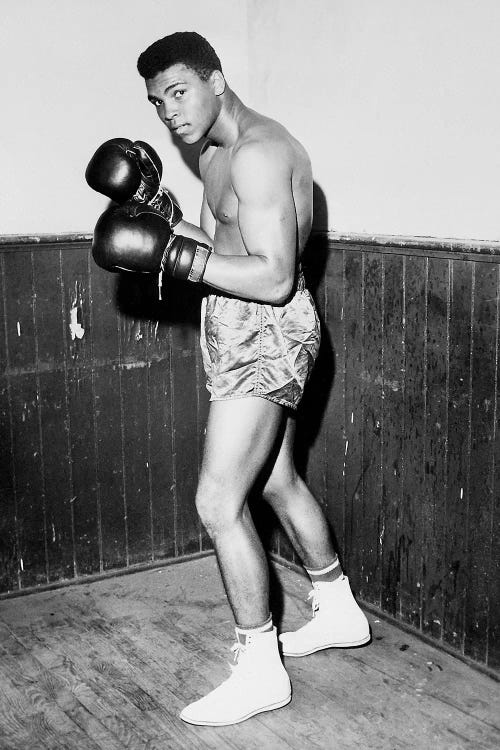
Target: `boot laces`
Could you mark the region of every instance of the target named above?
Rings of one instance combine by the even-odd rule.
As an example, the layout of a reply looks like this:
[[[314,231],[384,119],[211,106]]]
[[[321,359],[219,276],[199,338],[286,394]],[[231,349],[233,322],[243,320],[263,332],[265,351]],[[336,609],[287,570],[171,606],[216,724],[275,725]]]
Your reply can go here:
[[[320,596],[319,592],[317,588],[313,588],[308,595],[308,599],[311,599],[312,615],[313,619],[315,617],[318,610],[319,610],[320,600]]]
[[[245,661],[245,657],[247,653],[247,646],[238,641],[233,644],[231,648],[231,652],[233,653],[233,663],[229,664],[232,674],[239,672],[241,672],[244,667]]]
[[[233,659],[233,664],[237,664],[240,656],[245,650],[245,646],[238,641],[236,642],[235,642],[231,648],[231,652],[234,654]]]

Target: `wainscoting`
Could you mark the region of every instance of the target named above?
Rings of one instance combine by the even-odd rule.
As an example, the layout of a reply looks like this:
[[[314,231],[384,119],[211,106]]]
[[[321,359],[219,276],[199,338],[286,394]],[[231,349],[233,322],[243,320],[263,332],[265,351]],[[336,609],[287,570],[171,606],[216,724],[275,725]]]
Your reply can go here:
[[[354,590],[369,605],[493,673],[500,668],[500,462],[498,426],[498,360],[500,289],[500,243],[447,242],[417,238],[372,237],[314,234],[304,257],[305,271],[323,322],[322,352],[299,415],[298,464],[327,513]],[[194,496],[208,402],[197,342],[201,290],[198,286],[168,284],[160,303],[154,278],[103,273],[91,260],[89,236],[3,239],[0,249],[2,296],[0,408],[2,413],[0,560],[3,596],[69,581],[206,553],[211,547],[195,515]],[[285,538],[255,498],[256,521],[271,552],[292,564],[298,562]]]

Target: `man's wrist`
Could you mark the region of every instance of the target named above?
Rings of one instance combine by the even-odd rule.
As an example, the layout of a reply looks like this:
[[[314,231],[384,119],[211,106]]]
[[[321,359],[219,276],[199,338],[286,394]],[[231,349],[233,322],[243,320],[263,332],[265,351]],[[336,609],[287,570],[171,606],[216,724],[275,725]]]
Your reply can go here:
[[[197,244],[191,268],[188,275],[188,280],[197,283],[201,282],[203,279],[207,263],[212,252],[211,248],[202,244]]]

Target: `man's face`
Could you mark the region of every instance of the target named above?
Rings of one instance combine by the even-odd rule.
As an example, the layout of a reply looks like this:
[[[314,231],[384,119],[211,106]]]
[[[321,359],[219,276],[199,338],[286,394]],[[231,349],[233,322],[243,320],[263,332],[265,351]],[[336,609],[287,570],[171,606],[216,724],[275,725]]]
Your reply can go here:
[[[207,134],[215,121],[220,110],[219,102],[213,78],[214,74],[207,81],[203,81],[196,72],[182,64],[176,64],[159,73],[153,78],[146,80],[148,99],[153,103],[162,122],[170,129],[173,134],[189,144],[195,143]]]

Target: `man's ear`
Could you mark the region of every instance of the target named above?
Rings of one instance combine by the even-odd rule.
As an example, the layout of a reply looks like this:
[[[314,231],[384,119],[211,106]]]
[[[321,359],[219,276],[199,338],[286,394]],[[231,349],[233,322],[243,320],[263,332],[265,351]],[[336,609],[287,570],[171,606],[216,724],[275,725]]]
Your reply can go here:
[[[210,79],[212,83],[213,89],[216,96],[219,96],[224,93],[226,85],[224,76],[221,71],[215,70],[211,73]]]

